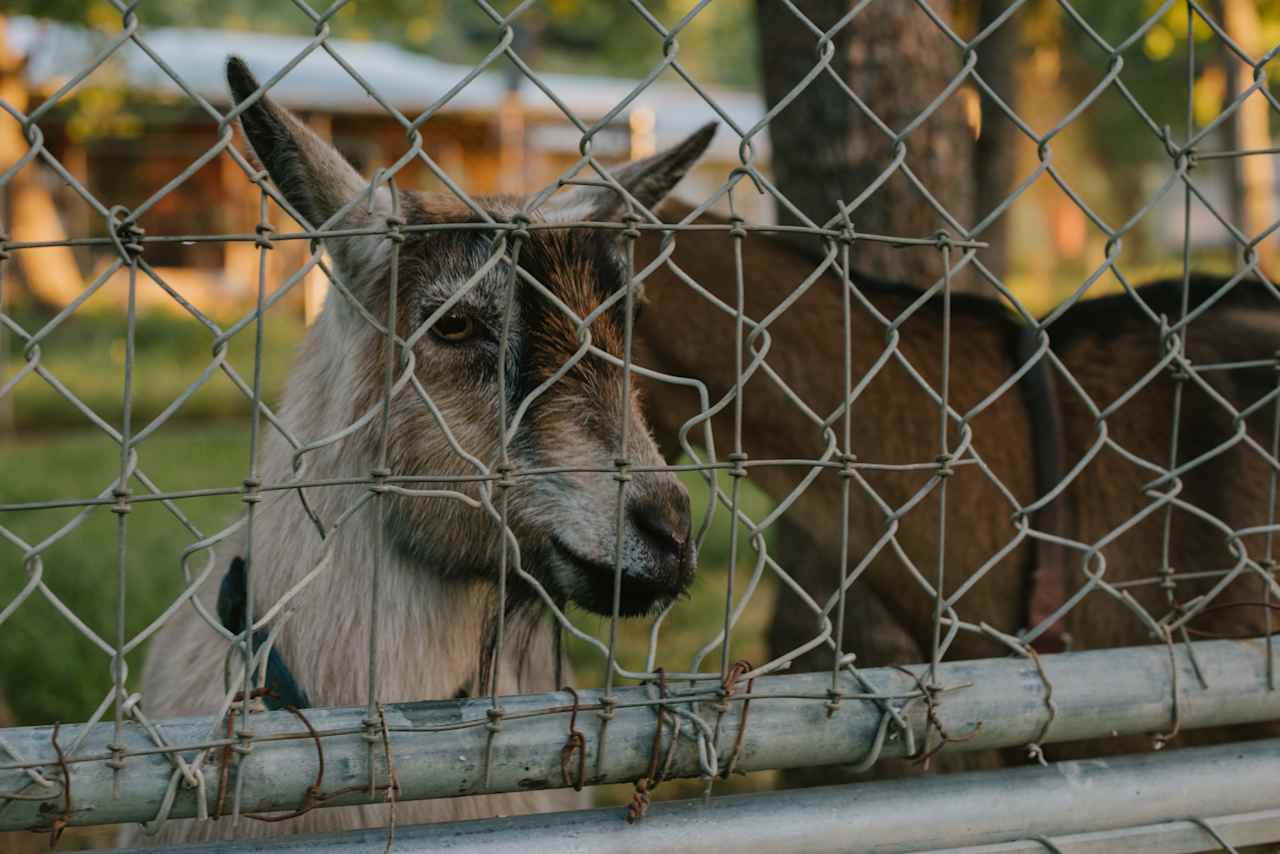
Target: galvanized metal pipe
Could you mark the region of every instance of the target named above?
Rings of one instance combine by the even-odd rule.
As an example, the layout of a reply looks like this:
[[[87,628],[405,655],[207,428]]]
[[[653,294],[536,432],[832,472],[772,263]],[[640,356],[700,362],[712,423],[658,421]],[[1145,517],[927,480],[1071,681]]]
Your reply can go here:
[[[396,828],[394,849],[401,854],[442,851],[493,854],[632,854],[706,854],[741,851],[836,852],[919,852],[983,854],[1052,850],[1031,837],[1051,838],[1055,847],[1069,853],[1220,850],[1208,832],[1185,818],[1247,813],[1212,822],[1225,839],[1242,844],[1280,839],[1280,814],[1271,808],[1280,801],[1280,739],[1247,743],[990,771],[772,793],[655,804],[644,821],[628,826],[617,808]],[[349,833],[293,837],[271,842],[220,842],[179,849],[190,854],[304,853],[351,854],[383,851],[387,830],[366,830]]]
[[[1046,656],[1042,661],[1057,712],[1050,726],[1045,683],[1031,662],[1018,658],[944,663],[938,670],[943,691],[934,694],[936,718],[949,734],[973,736],[947,749],[972,750],[1018,746],[1041,739],[1050,742],[1156,732],[1171,726],[1176,665],[1180,724],[1183,730],[1280,719],[1280,693],[1267,690],[1264,641],[1201,641],[1194,649],[1208,688],[1201,688],[1184,650],[1157,646]],[[387,706],[385,713],[403,801],[481,792],[486,753],[491,792],[564,786],[559,755],[568,732],[568,695],[559,693],[504,698],[500,720],[490,720],[488,700],[428,702]],[[736,767],[744,771],[853,763],[873,750],[882,714],[878,703],[846,696],[829,716],[822,698],[830,685],[830,674],[799,674],[756,679]],[[116,773],[108,764],[113,727],[95,725],[67,764],[74,796],[70,824],[95,824],[152,820],[160,810],[173,771],[167,758],[154,752],[154,744],[141,725],[124,727],[125,766]],[[242,800],[257,812],[301,807],[318,771],[319,747],[290,713],[278,712],[254,715],[252,750],[231,760],[230,785],[242,776]],[[307,710],[308,720],[321,735],[325,764],[322,792],[346,791],[325,805],[364,803],[384,797],[368,792],[370,752],[363,708]],[[617,706],[607,729],[608,744],[593,783],[632,781],[649,768],[656,721],[652,686],[616,689]],[[60,790],[43,790],[10,762],[0,765],[0,793],[48,794],[44,800],[11,800],[0,809],[0,829],[43,827],[63,811]],[[51,743],[51,727],[0,731],[0,738],[13,754],[42,764],[44,775],[58,781],[62,773]],[[161,726],[170,745],[203,744],[224,728],[206,718],[166,721]],[[862,673],[882,694],[903,696],[919,690],[915,675],[885,667]],[[729,702],[720,727],[719,766],[723,768],[741,726],[743,693]],[[671,765],[673,776],[701,775],[697,744],[682,734]],[[586,735],[588,767],[594,769],[601,750],[601,718],[593,712],[579,712],[576,726]],[[905,715],[919,746],[929,731],[924,702],[910,702]],[[169,817],[197,816],[196,789],[179,787]],[[218,770],[213,759],[205,767],[207,806],[216,798]],[[671,690],[673,698],[716,695],[704,685]],[[713,725],[715,700],[685,706]],[[80,735],[80,726],[61,728],[59,743],[66,746]],[[883,755],[902,756],[903,738],[889,738]],[[580,691],[583,705],[599,703],[600,691]],[[373,751],[376,776],[384,773],[381,751]],[[491,722],[497,724],[491,752],[487,750]],[[847,678],[841,688],[852,694],[859,689]],[[287,740],[268,740],[281,732],[295,735]],[[697,728],[685,721],[685,735]]]

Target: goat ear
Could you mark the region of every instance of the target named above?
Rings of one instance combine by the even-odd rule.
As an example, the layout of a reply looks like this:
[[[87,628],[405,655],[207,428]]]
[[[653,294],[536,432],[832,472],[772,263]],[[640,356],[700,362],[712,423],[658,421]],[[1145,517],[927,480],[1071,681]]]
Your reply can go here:
[[[259,84],[243,60],[233,56],[227,60],[226,77],[233,100],[239,105],[257,96],[239,116],[240,125],[257,158],[289,204],[313,227],[318,227],[330,219],[341,207],[368,190],[368,184],[340,153],[290,112],[259,92]],[[355,245],[370,238],[327,239],[326,244],[339,263],[368,255]],[[363,203],[355,206],[342,225],[358,227],[368,216],[369,206]],[[375,204],[382,210],[389,210],[389,191],[380,187],[375,195]]]
[[[626,164],[611,174],[626,191],[646,208],[651,209],[664,199],[706,150],[718,127],[718,123],[710,122],[673,147],[647,158]],[[617,221],[628,209],[628,202],[615,189],[593,186],[558,195],[556,208],[561,217],[597,221]]]

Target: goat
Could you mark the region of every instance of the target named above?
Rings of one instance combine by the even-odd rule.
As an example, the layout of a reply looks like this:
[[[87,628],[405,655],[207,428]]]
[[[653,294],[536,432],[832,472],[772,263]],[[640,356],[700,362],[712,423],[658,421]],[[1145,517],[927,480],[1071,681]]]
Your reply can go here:
[[[1180,317],[1180,281],[1137,288],[1149,315],[1127,294],[1086,301],[1068,309],[1049,326],[1050,347],[1093,404],[1064,381],[1058,384],[1068,470],[1086,455],[1100,434],[1095,414],[1135,387],[1142,389],[1106,418],[1108,434],[1129,456],[1107,447],[1077,474],[1061,497],[1071,516],[1070,540],[1100,549],[1086,569],[1126,588],[1137,604],[1158,619],[1172,608],[1160,581],[1166,511],[1149,512],[1159,496],[1145,489],[1168,466],[1172,447],[1180,464],[1215,451],[1237,431],[1232,416],[1196,381],[1184,381],[1180,433],[1170,433],[1177,378],[1168,369],[1146,378],[1165,353],[1157,316]],[[696,292],[667,264],[645,279],[646,315],[636,326],[638,363],[661,373],[702,380],[715,402],[733,394],[736,376],[734,336],[737,296],[733,236],[726,227],[678,233],[671,261],[721,305]],[[955,464],[947,487],[944,594],[973,583],[954,608],[965,624],[947,653],[949,659],[1008,655],[1009,649],[972,627],[984,623],[1012,636],[1026,626],[1031,539],[1024,540],[975,581],[974,573],[1016,539],[1015,506],[976,465]],[[1171,528],[1168,560],[1178,604],[1204,594],[1221,578],[1188,576],[1237,564],[1224,531],[1184,507],[1200,507],[1234,531],[1273,524],[1267,513],[1271,463],[1241,441],[1183,474]],[[844,394],[844,336],[841,274],[830,268],[769,323],[767,364],[820,419],[838,411]],[[940,455],[939,405],[896,360],[890,357],[852,403],[852,449],[861,463],[930,464]],[[934,390],[942,388],[942,296],[924,300],[918,288],[873,281],[854,273],[850,332],[854,386],[886,351],[886,326],[872,311],[895,322],[919,301],[913,313],[896,324],[898,351]],[[1195,364],[1271,360],[1280,342],[1280,318],[1274,293],[1244,282],[1217,300],[1218,282],[1196,276],[1190,291],[1190,311],[1204,310],[1189,327],[1185,351]],[[965,414],[1011,377],[1023,362],[1013,354],[1018,322],[992,299],[951,295],[950,406]],[[798,553],[781,552],[779,562],[819,604],[838,588],[842,518],[840,471],[826,469],[782,518],[790,520],[789,542],[809,546]],[[822,429],[758,369],[743,387],[743,449],[751,460],[814,458],[826,447]],[[1017,388],[1011,388],[971,421],[974,449],[1021,505],[1038,498],[1030,416]],[[889,638],[888,649],[926,661],[933,642],[934,600],[889,546],[882,549],[851,588],[851,601],[867,590],[906,636]],[[811,255],[775,238],[749,232],[742,241],[743,311],[752,324],[770,316],[816,268]],[[1063,616],[1076,650],[1159,642],[1135,612],[1116,596],[1095,589]],[[1249,636],[1265,631],[1265,580],[1253,569],[1236,578],[1191,625],[1208,635]],[[667,456],[681,448],[681,430],[701,409],[686,385],[646,383],[647,415]],[[931,495],[902,516],[895,538],[907,557],[932,582],[939,560],[939,503]],[[887,517],[880,504],[855,482],[850,489],[848,565],[852,571],[886,533]],[[816,615],[783,587],[769,638],[773,656],[796,649],[819,632]],[[1276,389],[1275,373],[1267,366],[1198,375],[1240,412]],[[888,508],[902,508],[935,474],[930,470],[859,472]],[[789,494],[808,469],[762,465],[750,468],[750,479],[777,500]],[[870,612],[849,606],[845,632],[864,667],[890,663],[867,652],[887,648],[848,618]],[[1137,738],[1046,749],[1051,759],[1142,748]],[[1271,447],[1271,404],[1249,415],[1248,434],[1264,448]],[[717,449],[732,447],[734,406],[726,406],[711,420]],[[1182,734],[1184,744],[1245,737],[1271,728]],[[795,670],[830,668],[830,650],[821,646],[794,663]],[[1087,581],[1082,548],[1070,551],[1070,594]],[[660,238],[650,235],[637,246],[637,267],[658,256]],[[1240,540],[1255,561],[1265,564],[1262,532]],[[691,209],[668,202],[660,213],[668,223],[689,220]],[[954,421],[950,428],[952,449],[960,432]],[[699,222],[728,224],[707,213]],[[699,427],[683,440],[700,441]]]
[[[365,317],[386,318],[391,288],[388,237],[373,233],[397,210],[407,228],[399,248],[396,329],[415,359],[414,381],[428,393],[441,420],[412,388],[390,400],[387,458],[389,471],[478,499],[482,486],[448,479],[476,472],[451,441],[492,467],[500,461],[499,360],[504,362],[507,412],[530,400],[509,445],[511,467],[555,469],[561,473],[513,478],[504,497],[522,563],[555,599],[608,615],[614,606],[614,538],[621,537],[620,611],[628,616],[652,611],[681,594],[695,571],[688,493],[663,463],[620,366],[603,358],[583,359],[535,396],[580,347],[579,322],[513,275],[508,261],[492,263],[495,242],[479,227],[412,231],[412,226],[480,223],[477,213],[452,196],[374,189],[330,146],[263,93],[245,64],[232,57],[226,71],[243,134],[298,220],[345,233],[323,239],[337,276],[362,307],[333,296],[306,338],[290,375],[279,420],[292,434],[316,439],[338,435],[383,404],[384,337]],[[261,615],[326,558],[329,565],[304,588],[275,644],[290,672],[317,706],[365,703],[371,578],[380,540],[377,518],[367,506],[322,541],[311,518],[330,524],[359,501],[380,458],[380,419],[374,419],[306,456],[305,478],[364,483],[262,492],[251,534],[220,546],[220,565],[251,554],[254,610]],[[390,702],[452,697],[475,674],[496,608],[515,613],[534,596],[511,576],[507,602],[495,601],[503,537],[497,522],[456,500],[391,491],[387,502],[377,650],[379,700]],[[517,263],[580,319],[588,317],[629,283],[618,231],[543,227],[526,229]],[[223,666],[228,641],[192,614],[168,622],[153,643],[143,680],[148,713],[161,718],[215,713],[225,701]],[[319,809],[282,823],[169,821],[153,841],[166,842],[344,829],[386,824],[385,806]],[[401,804],[396,818],[410,824],[581,806],[576,792],[541,792]],[[672,149],[622,167],[612,175],[634,202],[651,207],[666,195],[705,149],[716,127],[708,125]],[[498,691],[554,691],[555,655],[548,626],[530,616],[518,647],[505,655]],[[612,187],[574,186],[530,215],[536,223],[621,221],[630,204]],[[591,321],[593,345],[620,358],[624,347],[625,303],[618,300]],[[273,485],[294,479],[292,446],[273,430],[261,454],[261,481]],[[638,466],[628,485],[621,532],[616,529],[617,485],[609,470],[620,455]],[[524,209],[518,198],[486,197],[477,201],[493,220],[509,221]],[[210,608],[217,592],[211,582],[197,594]],[[505,314],[510,331],[506,352],[500,352]]]

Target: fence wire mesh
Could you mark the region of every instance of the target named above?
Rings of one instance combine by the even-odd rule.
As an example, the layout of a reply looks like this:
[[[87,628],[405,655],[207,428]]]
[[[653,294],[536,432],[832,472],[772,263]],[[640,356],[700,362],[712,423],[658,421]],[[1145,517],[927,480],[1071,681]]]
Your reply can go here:
[[[960,69],[924,110],[900,128],[889,127],[833,67],[834,40],[878,7],[861,1],[828,31],[787,0],[781,5],[812,32],[813,69],[793,90],[747,124],[682,63],[678,39],[710,2],[667,24],[636,0],[626,4],[662,45],[662,60],[604,110],[578,111],[520,53],[516,33],[534,0],[501,9],[477,0],[492,29],[490,53],[422,111],[403,113],[330,32],[346,1],[321,10],[293,0],[315,33],[295,52],[232,74],[235,100],[213,101],[149,43],[146,5],[113,1],[121,27],[51,93],[26,110],[0,100],[29,147],[0,173],[0,189],[25,170],[42,170],[70,189],[95,226],[63,241],[0,240],[0,323],[22,353],[1,375],[0,399],[42,382],[119,449],[118,472],[95,492],[0,505],[6,571],[25,580],[0,612],[0,624],[39,598],[62,618],[44,632],[76,632],[94,646],[112,681],[89,721],[115,727],[110,755],[90,754],[52,729],[50,754],[30,756],[0,729],[1,772],[22,774],[0,801],[43,803],[42,830],[95,821],[73,798],[77,766],[105,763],[120,775],[142,754],[126,749],[126,729],[141,727],[169,762],[168,794],[148,829],[175,839],[219,834],[166,820],[175,800],[195,797],[199,820],[261,811],[241,798],[242,767],[252,762],[257,713],[287,704],[298,725],[267,740],[320,743],[342,733],[312,725],[306,706],[363,706],[371,773],[367,788],[393,805],[349,822],[396,821],[393,733],[434,731],[387,725],[384,704],[454,697],[486,697],[488,713],[437,729],[488,728],[473,795],[486,792],[493,753],[530,714],[509,715],[507,695],[559,689],[566,644],[588,649],[602,663],[599,701],[569,700],[538,713],[568,719],[560,788],[599,778],[622,685],[647,685],[656,730],[650,769],[637,784],[628,818],[642,818],[674,752],[696,753],[706,793],[736,768],[755,680],[822,658],[830,686],[784,698],[821,709],[830,728],[852,704],[876,709],[880,734],[859,767],[874,768],[886,740],[913,737],[903,715],[926,706],[936,726],[907,752],[921,762],[970,733],[945,730],[933,713],[953,693],[981,689],[941,680],[945,660],[1019,655],[1038,668],[1049,717],[1030,754],[1045,763],[1055,706],[1039,652],[1156,643],[1189,656],[1200,685],[1174,684],[1158,747],[1179,736],[1182,697],[1207,686],[1192,639],[1257,637],[1271,686],[1280,433],[1280,358],[1272,314],[1278,294],[1258,251],[1280,223],[1250,232],[1198,183],[1197,167],[1276,153],[1211,146],[1246,103],[1280,111],[1267,71],[1280,45],[1255,56],[1233,41],[1212,8],[1194,0],[1165,0],[1136,31],[1110,39],[1064,0],[1059,19],[1103,57],[1095,87],[1048,129],[1036,130],[977,70],[984,44],[1030,5],[1018,1],[969,39],[924,0],[915,0],[921,23],[943,33]],[[82,85],[129,51],[206,118],[214,141],[132,208],[99,196],[52,152],[43,129]],[[477,196],[428,150],[427,125],[503,67],[545,96],[576,137],[577,153],[552,181],[526,197]],[[799,211],[777,187],[767,163],[769,127],[815,80],[834,81],[895,152],[875,181],[831,211]],[[913,133],[967,88],[1037,149],[1037,164],[997,206],[968,221],[953,215],[907,163]],[[987,230],[1048,181],[1105,237],[1106,255],[1053,310],[1038,316],[984,260]],[[1103,98],[1119,97],[1168,154],[1161,184],[1119,224],[1096,212],[1054,142]],[[312,133],[268,103],[302,61],[319,54],[335,62],[404,134],[397,158],[358,181]],[[654,209],[708,143],[699,136],[623,169],[597,150],[659,78],[680,81],[737,151],[698,205]],[[147,473],[148,442],[206,386],[228,381],[250,404],[243,482],[174,489]],[[49,342],[94,296],[115,289],[125,303],[120,418],[102,414],[48,364]],[[204,369],[153,418],[134,417],[140,291],[160,289],[211,348]],[[147,257],[169,245],[239,245],[256,256],[256,304],[234,322],[220,322]],[[98,514],[115,514],[115,565],[113,630],[96,629],[63,601],[46,556]],[[56,246],[104,252],[110,259],[52,319],[37,328],[6,307],[4,288],[16,257]],[[1125,58],[1171,10],[1185,10],[1188,75],[1183,133],[1158,122],[1123,76]],[[227,162],[256,196],[257,221],[237,231],[148,235],[143,225],[210,164]],[[846,610],[860,593],[880,597],[919,645],[927,666],[904,693],[876,687],[846,630]],[[190,538],[181,555],[148,556],[148,573],[182,573],[182,593],[129,632],[131,510],[158,503]],[[1138,287],[1126,270],[1125,239],[1182,197],[1182,275],[1154,290]],[[806,640],[751,664],[734,653],[742,617],[764,589],[783,590],[809,629]],[[264,394],[264,372],[292,357],[265,344],[271,320],[316,276],[329,287],[328,303],[295,359],[283,401]],[[1203,28],[1252,75],[1216,116],[1199,122],[1193,107],[1197,28]],[[938,218],[937,233],[878,235],[857,230],[860,212],[888,179],[906,180]],[[683,598],[697,550],[727,513],[728,571],[714,577],[721,609],[713,627],[689,614]],[[858,249],[874,243],[939,256],[942,276],[896,289],[859,276]],[[1234,274],[1211,281],[1192,272],[1192,210],[1207,212],[1239,250]],[[786,519],[822,543],[835,566],[771,548],[770,533]],[[244,514],[224,527],[199,526],[185,507],[218,496],[239,497]],[[75,512],[39,539],[20,536],[6,519],[67,509]],[[160,720],[199,715],[214,721],[195,743],[175,743]],[[321,775],[295,819],[349,792],[327,790]],[[674,474],[694,474],[708,497],[695,514]],[[650,616],[645,643],[623,646],[628,615]],[[764,197],[801,224],[746,216]],[[697,633],[687,658],[666,652],[671,631]],[[649,434],[678,441],[687,463],[662,458]],[[774,503],[761,513],[745,499],[748,482],[761,484]],[[229,358],[235,340],[253,339],[248,372]],[[125,659],[151,643],[146,677],[129,672]],[[407,175],[431,175],[440,193],[413,194]],[[1119,283],[1121,295],[1085,302],[1104,278]],[[526,808],[571,805],[534,794],[512,800]],[[511,809],[481,806],[429,817],[464,817]],[[964,276],[990,303],[954,293]],[[1061,458],[1052,482],[1036,479],[1054,454]],[[809,239],[810,255],[780,241]],[[722,720],[739,703],[736,732]]]

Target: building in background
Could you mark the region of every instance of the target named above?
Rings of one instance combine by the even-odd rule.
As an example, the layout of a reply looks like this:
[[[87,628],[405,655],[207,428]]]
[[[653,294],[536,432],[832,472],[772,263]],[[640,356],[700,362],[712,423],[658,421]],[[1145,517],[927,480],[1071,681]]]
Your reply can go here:
[[[592,139],[592,151],[606,164],[649,154],[675,143],[709,120],[727,118],[747,130],[763,118],[763,104],[756,94],[718,90],[707,92],[721,113],[672,71],[631,99],[641,81],[549,73],[538,75],[546,91],[526,77],[502,73],[504,57],[482,70],[445,63],[389,44],[331,39],[332,54],[306,37],[218,30],[173,28],[147,30],[146,43],[173,75],[129,41],[39,121],[46,148],[71,177],[95,197],[135,208],[180,178],[139,220],[149,237],[251,234],[259,216],[259,194],[232,158],[220,152],[192,171],[221,139],[216,111],[229,107],[222,68],[228,55],[240,55],[264,82],[301,57],[271,89],[271,96],[296,112],[367,175],[394,164],[413,149],[407,125],[420,121],[423,157],[411,157],[396,177],[401,187],[447,191],[446,178],[471,194],[532,191],[554,182],[579,159],[584,128],[609,118]],[[165,282],[204,311],[233,308],[254,296],[259,256],[252,242],[177,241],[148,244],[145,257]],[[74,26],[25,18],[10,18],[5,33],[7,52],[23,56],[30,111],[68,82],[68,70],[84,68],[107,41],[103,34]],[[105,218],[46,162],[37,160],[38,186],[53,196],[57,218],[14,226],[14,240],[55,240],[106,234]],[[739,135],[726,127],[677,194],[701,202],[714,193],[739,164]],[[82,284],[55,283],[58,294],[76,293],[115,257],[111,246],[74,249]],[[282,282],[308,257],[305,243],[281,242],[271,257],[270,287]],[[756,222],[771,221],[773,205],[745,181],[734,195],[738,212]],[[323,275],[316,272],[306,283],[306,312],[312,315],[323,296]],[[150,283],[139,291],[141,301],[172,306],[174,301]],[[767,163],[768,141],[763,132],[753,143],[754,163]],[[271,213],[277,233],[297,228],[281,211]],[[357,71],[366,88],[334,56]],[[23,253],[38,264],[40,253]]]

